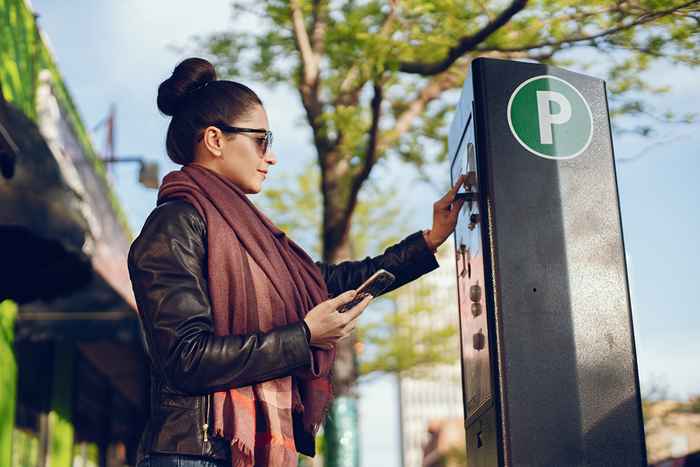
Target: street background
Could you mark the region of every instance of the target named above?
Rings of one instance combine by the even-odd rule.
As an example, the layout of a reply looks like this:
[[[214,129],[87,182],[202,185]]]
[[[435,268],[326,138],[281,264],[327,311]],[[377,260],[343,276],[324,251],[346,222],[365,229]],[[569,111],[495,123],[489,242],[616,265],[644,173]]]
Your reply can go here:
[[[700,261],[697,233],[700,229],[698,175],[700,167],[700,134],[697,123],[688,125],[661,125],[651,138],[620,134],[614,136],[638,361],[643,394],[656,384],[666,388],[669,397],[682,400],[700,392],[700,376],[698,369],[700,315],[696,307],[700,297],[697,268]],[[175,64],[191,54],[192,36],[245,27],[231,18],[228,0],[211,0],[200,4],[159,0],[107,2],[33,0],[33,4],[65,80],[87,126],[92,127],[105,117],[112,103],[117,104],[117,155],[142,155],[161,164],[161,176],[177,167],[165,155],[164,140],[169,119],[159,114],[155,104],[158,84],[169,76]],[[242,76],[238,79],[256,90],[264,102],[274,134],[278,164],[271,168],[268,184],[275,186],[276,174],[298,174],[315,155],[298,95],[283,88],[272,89]],[[394,377],[384,377],[360,385],[362,461],[364,466],[399,466],[398,412]],[[409,223],[395,227],[403,234],[431,226],[433,202],[442,194],[418,180],[411,168],[384,162],[372,172],[372,178],[394,189],[413,213]],[[657,107],[680,113],[696,112],[700,96],[697,71],[670,67],[660,61],[648,75],[650,80],[672,87],[668,94],[650,98]],[[109,168],[115,189],[126,211],[133,233],[137,234],[155,202],[156,191],[144,188],[137,183],[138,166],[119,165]],[[441,180],[447,188],[448,167],[431,167],[435,180]],[[100,132],[92,139],[99,151],[103,146]],[[184,52],[173,51],[173,46],[184,48]],[[587,72],[571,65],[573,71]]]

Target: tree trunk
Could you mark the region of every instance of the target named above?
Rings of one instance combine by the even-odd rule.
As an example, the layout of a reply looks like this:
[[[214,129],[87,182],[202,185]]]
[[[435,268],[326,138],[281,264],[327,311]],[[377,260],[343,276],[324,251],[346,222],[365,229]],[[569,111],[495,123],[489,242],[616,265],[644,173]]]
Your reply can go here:
[[[335,398],[324,426],[325,447],[324,460],[325,467],[359,467],[359,435],[357,397],[352,390],[358,375],[358,366],[354,348],[356,339],[354,335],[339,342],[336,348],[336,358],[333,370],[333,387]],[[351,259],[350,224],[351,216],[349,206],[354,204],[354,200],[349,199],[351,182],[349,175],[342,172],[342,164],[336,163],[338,154],[329,153],[319,159],[327,163],[321,165],[321,188],[323,195],[323,257],[325,262],[336,263]]]

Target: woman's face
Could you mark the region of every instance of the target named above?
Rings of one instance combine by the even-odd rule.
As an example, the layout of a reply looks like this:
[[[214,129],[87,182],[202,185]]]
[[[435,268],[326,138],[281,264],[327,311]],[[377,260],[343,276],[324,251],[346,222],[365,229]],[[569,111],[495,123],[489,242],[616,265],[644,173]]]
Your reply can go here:
[[[215,171],[229,180],[246,193],[253,194],[260,192],[270,165],[276,164],[276,158],[272,150],[268,148],[266,154],[262,152],[262,139],[266,136],[262,133],[231,133],[223,132],[215,127],[211,126],[204,129],[204,138],[197,144],[195,162],[205,166]],[[266,113],[262,106],[257,105],[244,117],[232,122],[227,122],[232,126],[246,128],[270,130]]]

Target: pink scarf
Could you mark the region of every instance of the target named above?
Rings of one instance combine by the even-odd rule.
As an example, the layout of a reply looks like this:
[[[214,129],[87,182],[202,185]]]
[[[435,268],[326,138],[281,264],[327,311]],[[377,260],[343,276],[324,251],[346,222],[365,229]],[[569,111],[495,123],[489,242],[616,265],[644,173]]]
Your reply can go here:
[[[207,224],[207,248],[208,286],[216,335],[243,334],[266,331],[301,320],[311,308],[330,297],[320,271],[311,258],[256,208],[241,189],[214,171],[198,165],[188,165],[166,175],[159,190],[157,204],[174,199],[185,200],[194,206]],[[303,413],[303,430],[314,436],[322,422],[333,396],[330,375],[336,351],[312,348],[313,366],[296,370],[292,375],[244,387],[230,389],[214,393],[213,427],[216,434],[230,440],[233,466],[297,466],[292,417]]]

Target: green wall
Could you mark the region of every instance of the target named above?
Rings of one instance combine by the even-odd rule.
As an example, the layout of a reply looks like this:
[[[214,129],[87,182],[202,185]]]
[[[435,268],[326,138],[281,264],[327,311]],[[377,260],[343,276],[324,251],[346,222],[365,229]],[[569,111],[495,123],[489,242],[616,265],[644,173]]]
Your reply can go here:
[[[11,464],[12,444],[12,435],[14,428],[17,385],[17,368],[13,344],[14,340],[14,325],[17,314],[17,306],[13,301],[5,300],[0,303],[0,367],[3,371],[0,371],[0,465],[7,466]]]
[[[49,415],[49,463],[51,467],[72,467],[73,461],[74,428],[72,422],[72,416],[75,358],[75,348],[72,342],[66,341],[57,341],[54,346],[54,359],[52,385],[51,408]]]

